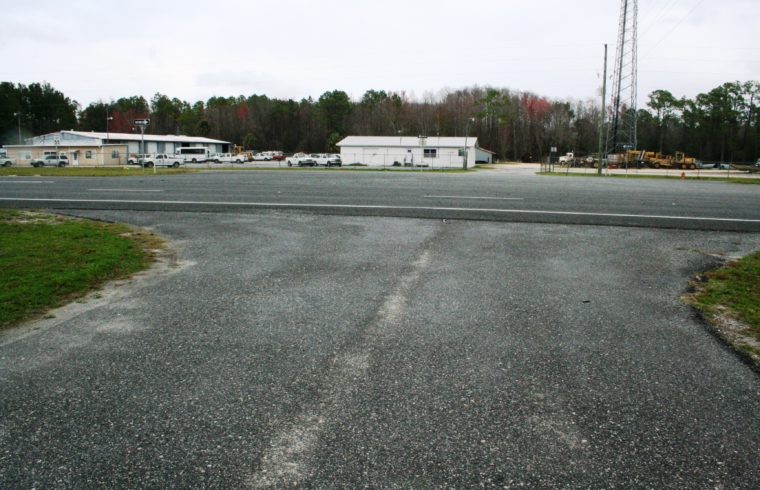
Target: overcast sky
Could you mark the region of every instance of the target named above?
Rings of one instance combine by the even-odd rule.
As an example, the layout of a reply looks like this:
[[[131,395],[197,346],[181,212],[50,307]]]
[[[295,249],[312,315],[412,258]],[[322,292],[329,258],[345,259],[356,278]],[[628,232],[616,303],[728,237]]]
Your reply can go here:
[[[357,100],[368,89],[403,91],[418,98],[447,89],[486,85],[528,91],[558,99],[596,97],[601,83],[603,44],[610,44],[610,66],[614,58],[620,0],[382,0],[343,0],[163,1],[159,0],[97,1],[0,0],[0,80],[18,83],[48,82],[81,104],[133,95],[151,97],[157,92],[193,102],[215,96],[260,95],[283,98],[317,97],[327,90],[341,89]],[[693,96],[729,81],[760,80],[760,0],[639,0],[639,101],[643,107],[647,94],[656,89],[668,89],[677,96]]]

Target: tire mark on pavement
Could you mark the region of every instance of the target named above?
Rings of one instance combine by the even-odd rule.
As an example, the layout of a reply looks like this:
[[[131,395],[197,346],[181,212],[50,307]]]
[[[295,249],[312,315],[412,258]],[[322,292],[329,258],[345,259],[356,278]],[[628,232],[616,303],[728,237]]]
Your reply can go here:
[[[408,297],[423,271],[430,265],[430,252],[426,246],[423,251],[400,280],[397,287],[385,300],[371,323],[354,346],[336,357],[326,376],[322,397],[312,405],[307,407],[272,438],[269,446],[259,463],[258,468],[246,481],[250,488],[276,488],[299,485],[311,475],[310,461],[316,448],[321,434],[330,422],[338,418],[366,378],[370,364],[370,353],[376,339],[401,320],[407,305]]]

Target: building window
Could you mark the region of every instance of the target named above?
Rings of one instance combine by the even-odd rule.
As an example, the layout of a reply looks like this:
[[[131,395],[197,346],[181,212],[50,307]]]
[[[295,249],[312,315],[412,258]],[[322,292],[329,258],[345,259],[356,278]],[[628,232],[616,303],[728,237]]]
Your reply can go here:
[[[23,152],[22,157],[22,159],[29,160],[32,158],[31,153],[32,152]]]
[[[119,151],[117,150],[113,150],[111,156],[111,158],[115,159],[119,158]]]
[[[464,157],[465,153],[465,150],[460,148],[458,151],[458,156],[460,157]]]
[[[91,150],[87,150],[85,153],[85,158],[88,159],[92,159],[92,152]]]
[[[437,149],[429,149],[425,148],[424,151],[424,158],[437,158]]]

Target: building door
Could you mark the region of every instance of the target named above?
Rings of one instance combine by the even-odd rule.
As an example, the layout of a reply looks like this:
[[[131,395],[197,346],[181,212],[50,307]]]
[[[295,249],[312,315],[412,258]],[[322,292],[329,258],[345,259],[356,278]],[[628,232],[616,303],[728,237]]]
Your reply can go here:
[[[79,165],[78,155],[78,151],[72,151],[71,154],[71,161],[72,165]]]

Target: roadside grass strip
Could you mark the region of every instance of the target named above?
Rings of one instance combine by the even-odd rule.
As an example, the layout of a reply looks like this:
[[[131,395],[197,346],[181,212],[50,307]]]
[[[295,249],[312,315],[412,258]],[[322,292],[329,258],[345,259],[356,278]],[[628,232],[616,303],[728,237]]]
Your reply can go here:
[[[607,174],[599,175],[595,173],[561,172],[537,172],[537,175],[559,177],[578,177],[601,178],[646,179],[686,180],[691,181],[723,182],[741,184],[751,184],[760,185],[760,177],[737,178],[710,176],[686,176],[682,178],[678,175],[662,175],[640,174]]]
[[[56,176],[103,177],[142,176],[154,176],[153,168],[144,168],[137,166],[123,166],[121,167],[42,167],[38,168],[32,167],[0,167],[0,176],[15,176],[26,177],[39,176],[52,177]],[[157,168],[155,175],[161,175],[191,173],[201,170],[192,168]]]
[[[76,300],[110,280],[126,278],[136,272],[147,268],[154,259],[153,251],[162,247],[163,243],[156,235],[119,224],[105,223],[36,212],[0,209],[0,301],[0,330],[13,326],[27,320],[44,315],[48,310]]]
[[[760,250],[745,257],[727,264],[721,268],[707,273],[694,282],[695,292],[686,296],[686,300],[702,311],[703,315],[716,329],[718,334],[736,350],[742,353],[754,362],[755,367],[760,368]]]
[[[212,166],[208,168],[202,168],[197,170],[204,171],[277,171],[310,172],[378,172],[417,173],[464,173],[473,172],[477,170],[472,168],[466,170],[459,168],[432,168],[428,167],[410,168],[404,168],[384,167],[372,168],[364,166],[345,165],[341,167],[222,167],[216,168]]]

